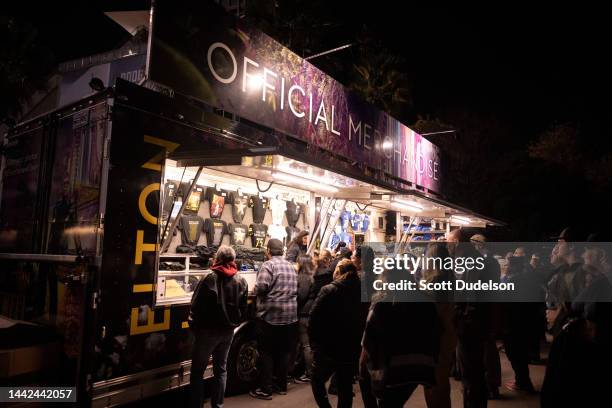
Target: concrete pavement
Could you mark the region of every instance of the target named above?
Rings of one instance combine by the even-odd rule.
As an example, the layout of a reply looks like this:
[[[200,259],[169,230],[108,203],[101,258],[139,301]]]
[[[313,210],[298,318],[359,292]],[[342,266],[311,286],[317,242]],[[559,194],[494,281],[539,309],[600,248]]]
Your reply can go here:
[[[306,384],[289,384],[288,394],[284,396],[274,395],[273,400],[269,401],[254,399],[247,394],[230,397],[225,399],[225,406],[229,408],[235,407],[274,408],[316,407],[310,386]],[[509,391],[503,387],[503,383],[514,379],[514,374],[505,353],[501,353],[502,375],[501,399],[489,401],[488,408],[535,408],[540,406],[539,399],[539,394],[533,395]],[[451,378],[451,392],[452,408],[463,408],[461,390],[461,383]],[[533,383],[538,391],[541,387],[545,370],[545,365],[530,365],[530,372]],[[424,397],[423,388],[419,386],[406,405],[407,407],[426,408]],[[353,408],[363,408],[358,385],[354,386],[355,397],[353,401]],[[336,396],[330,396],[331,406],[336,406]]]

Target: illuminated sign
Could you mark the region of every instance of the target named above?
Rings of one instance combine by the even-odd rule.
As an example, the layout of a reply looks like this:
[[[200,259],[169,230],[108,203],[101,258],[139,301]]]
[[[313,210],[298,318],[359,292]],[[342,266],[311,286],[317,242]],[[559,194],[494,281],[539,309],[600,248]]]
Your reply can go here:
[[[263,33],[226,14],[211,2],[197,2],[189,10],[174,8],[170,2],[159,1],[156,7],[149,74],[151,79],[172,88],[177,92],[197,98],[210,104],[357,162],[433,191],[439,191],[441,186],[440,155],[437,147],[392,117],[368,104],[331,77]]]

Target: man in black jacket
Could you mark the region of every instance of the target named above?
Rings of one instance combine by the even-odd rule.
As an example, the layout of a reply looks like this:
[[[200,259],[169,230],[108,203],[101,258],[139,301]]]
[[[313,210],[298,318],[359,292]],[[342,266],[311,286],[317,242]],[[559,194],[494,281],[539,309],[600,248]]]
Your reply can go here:
[[[458,340],[457,347],[457,361],[462,377],[464,408],[486,408],[488,396],[484,362],[485,362],[485,343],[490,331],[489,310],[489,305],[482,302],[484,295],[480,294],[471,294],[465,295],[455,291],[455,317]],[[451,256],[455,258],[476,259],[482,256],[467,239],[467,237],[460,228],[449,233],[447,240],[447,245]],[[464,271],[455,270],[458,279],[473,283],[481,280],[485,281],[486,269],[480,270],[466,267]]]
[[[226,370],[227,358],[232,341],[235,327],[245,320],[247,311],[247,284],[245,279],[238,275],[235,261],[235,252],[231,247],[223,245],[217,251],[212,271],[199,282],[193,294],[189,322],[195,337],[192,356],[192,364],[190,376],[191,392],[191,407],[196,408],[201,408],[203,401],[203,373],[211,354],[213,358],[213,366],[214,382],[211,393],[211,404],[213,408],[219,408],[223,406],[225,388],[227,375]]]
[[[364,316],[357,312],[361,310],[361,286],[357,271],[353,263],[348,258],[339,262],[334,274],[334,282],[322,288],[311,309],[309,324],[309,335],[311,348],[313,352],[313,361],[311,385],[315,399],[319,407],[331,407],[325,389],[325,384],[332,374],[336,373],[338,393],[338,407],[350,407],[352,403],[352,381],[357,369],[357,364],[360,352],[360,342],[365,322]]]

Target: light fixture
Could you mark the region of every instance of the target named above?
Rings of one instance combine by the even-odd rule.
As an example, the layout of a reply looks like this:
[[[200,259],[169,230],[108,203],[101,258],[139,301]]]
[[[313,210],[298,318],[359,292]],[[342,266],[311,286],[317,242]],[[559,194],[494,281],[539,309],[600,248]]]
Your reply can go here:
[[[272,177],[278,180],[286,181],[296,183],[303,186],[309,186],[315,189],[328,192],[334,193],[339,192],[337,188],[330,185],[325,184],[299,176],[294,175],[282,172],[273,172]]]
[[[451,221],[460,224],[464,225],[468,225],[472,222],[471,221],[470,219],[466,217],[453,215],[452,217],[451,215]]]
[[[422,211],[422,208],[420,208],[413,206],[397,202],[392,202],[392,203],[395,207],[413,212],[418,212]]]
[[[389,149],[393,147],[393,143],[392,142],[387,140],[382,143],[382,148],[385,149]]]
[[[394,202],[402,205],[407,206],[419,211],[421,211],[425,208],[422,205],[415,201],[410,200],[406,200],[395,198],[393,200]]]
[[[334,187],[334,181],[328,178],[311,174],[307,172],[298,170],[291,167],[287,165],[280,165],[277,169],[283,172],[294,175],[298,177],[308,179],[313,181],[317,183],[321,183],[329,185]]]

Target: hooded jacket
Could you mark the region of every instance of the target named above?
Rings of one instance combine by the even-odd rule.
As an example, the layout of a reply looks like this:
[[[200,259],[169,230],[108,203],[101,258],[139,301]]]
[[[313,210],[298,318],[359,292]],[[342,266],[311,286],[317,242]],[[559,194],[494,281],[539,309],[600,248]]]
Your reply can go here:
[[[323,287],[319,293],[310,310],[309,331],[310,344],[313,351],[322,353],[338,361],[357,362],[361,348],[360,344],[365,324],[366,312],[361,301],[361,286],[359,277],[355,274],[349,276],[345,279],[335,281]]]
[[[247,285],[246,280],[237,274],[237,268],[234,262],[223,264],[214,264],[211,272],[204,276],[199,282],[193,294],[189,319],[190,327],[194,329],[206,328],[235,327],[246,319],[247,309]]]

